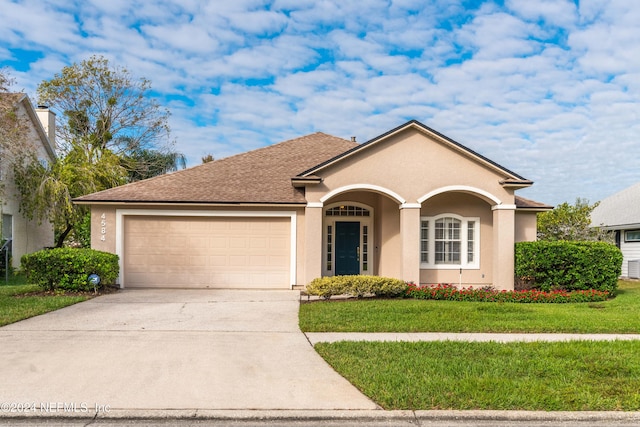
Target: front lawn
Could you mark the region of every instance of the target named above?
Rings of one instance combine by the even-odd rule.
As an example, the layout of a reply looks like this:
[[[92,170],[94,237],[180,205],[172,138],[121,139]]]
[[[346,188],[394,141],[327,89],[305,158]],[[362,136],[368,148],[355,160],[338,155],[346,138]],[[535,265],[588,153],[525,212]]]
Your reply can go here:
[[[65,307],[88,299],[88,296],[78,295],[49,295],[38,293],[41,289],[36,285],[27,284],[23,276],[18,276],[11,279],[9,284],[5,285],[5,280],[0,280],[0,326],[6,325],[21,320]]]
[[[591,303],[547,304],[435,301],[431,300],[393,299],[331,300],[300,304],[299,325],[303,332],[476,332],[583,333],[640,333],[640,281],[620,281],[617,297],[605,302]]]
[[[450,342],[357,342],[319,343],[314,347],[339,373],[385,409],[428,410],[432,409],[535,410],[553,411],[610,410],[640,411],[640,341],[593,342],[589,341],[544,343]]]

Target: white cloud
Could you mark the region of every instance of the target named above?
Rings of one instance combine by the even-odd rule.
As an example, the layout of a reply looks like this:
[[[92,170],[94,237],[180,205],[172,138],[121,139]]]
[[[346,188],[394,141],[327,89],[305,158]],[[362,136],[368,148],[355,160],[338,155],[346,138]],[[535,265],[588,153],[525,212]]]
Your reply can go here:
[[[542,20],[551,25],[562,27],[569,27],[573,26],[577,18],[577,12],[575,3],[570,0],[538,0],[534,2],[527,0],[508,0],[506,3],[507,8],[513,11],[523,18],[532,21]]]
[[[159,0],[155,2],[103,1],[68,1],[0,0],[3,22],[0,28],[0,64],[15,65],[11,58],[23,50],[42,54],[25,65],[27,72],[13,72],[20,86],[32,93],[39,82],[60,71],[62,67],[98,52],[137,75],[147,77],[172,111],[171,125],[178,141],[177,150],[186,154],[194,166],[208,153],[218,158],[319,130],[346,138],[355,134],[361,142],[414,118],[538,183],[522,195],[550,203],[585,197],[595,201],[640,180],[635,160],[640,156],[640,144],[635,143],[640,130],[640,32],[636,31],[640,15],[640,3],[623,0],[541,0],[534,2],[524,0],[486,1],[471,9],[462,1],[377,0],[364,2],[348,0],[236,0],[232,2],[203,2],[196,0]]]

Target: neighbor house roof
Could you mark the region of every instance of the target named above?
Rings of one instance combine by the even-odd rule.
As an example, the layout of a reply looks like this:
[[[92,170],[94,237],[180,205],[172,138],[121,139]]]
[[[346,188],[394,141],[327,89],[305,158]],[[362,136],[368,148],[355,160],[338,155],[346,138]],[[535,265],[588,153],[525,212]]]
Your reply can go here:
[[[300,204],[306,204],[303,190],[292,186],[291,179],[300,172],[350,149],[359,144],[344,139],[319,132],[204,164],[191,168],[87,195],[73,200],[80,203],[110,202],[153,203],[186,203],[225,204],[229,203]]]
[[[621,228],[636,227],[640,226],[640,182],[615,194],[601,201],[591,214],[591,220],[592,226],[604,226],[608,228]]]

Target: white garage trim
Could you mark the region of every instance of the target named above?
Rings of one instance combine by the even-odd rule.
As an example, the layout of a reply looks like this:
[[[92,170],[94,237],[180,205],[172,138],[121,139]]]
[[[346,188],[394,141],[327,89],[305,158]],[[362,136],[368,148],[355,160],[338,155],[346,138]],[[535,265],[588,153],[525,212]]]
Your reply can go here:
[[[253,212],[247,211],[212,211],[190,210],[156,210],[134,209],[116,209],[116,253],[119,257],[119,265],[120,271],[119,282],[122,289],[126,286],[126,278],[124,274],[124,267],[123,260],[124,248],[123,229],[125,216],[157,216],[190,217],[252,217],[256,218],[263,217],[286,217],[290,218],[290,286],[292,290],[296,283],[297,247],[297,215],[295,211],[266,211],[262,212],[258,211]]]

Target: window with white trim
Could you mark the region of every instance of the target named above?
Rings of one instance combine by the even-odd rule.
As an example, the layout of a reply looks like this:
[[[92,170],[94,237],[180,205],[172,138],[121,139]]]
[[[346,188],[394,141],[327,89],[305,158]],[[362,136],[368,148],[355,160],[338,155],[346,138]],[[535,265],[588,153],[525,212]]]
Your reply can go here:
[[[453,214],[444,214],[433,217],[421,217],[420,244],[421,267],[428,268],[446,269],[457,268],[479,268],[479,218],[471,217],[464,217]]]
[[[625,242],[640,242],[640,230],[631,230],[629,231],[625,231]]]

